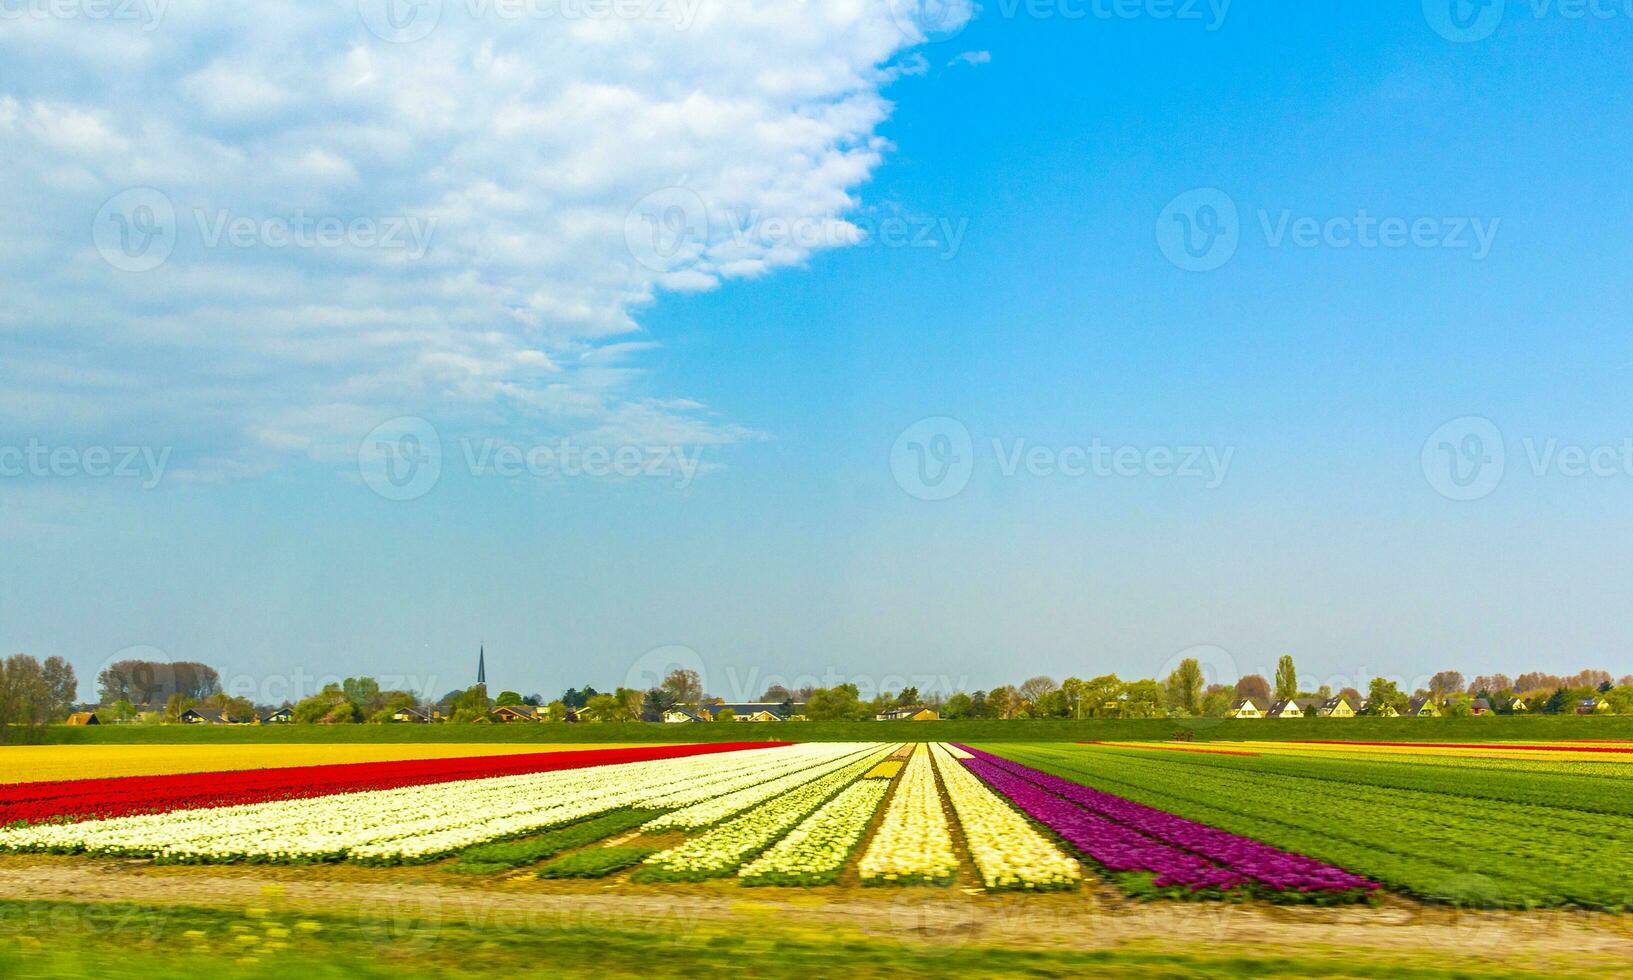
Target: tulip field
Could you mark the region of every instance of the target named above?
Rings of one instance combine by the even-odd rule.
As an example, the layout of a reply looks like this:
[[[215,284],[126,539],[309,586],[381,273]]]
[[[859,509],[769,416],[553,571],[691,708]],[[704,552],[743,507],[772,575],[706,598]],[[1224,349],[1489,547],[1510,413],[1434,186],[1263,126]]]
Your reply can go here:
[[[1220,898],[1327,904],[1374,901],[1387,892],[1433,901],[1625,910],[1633,891],[1633,751],[1617,745],[1391,745],[1319,743],[803,743],[757,742],[474,754],[196,772],[12,781],[0,785],[0,854],[59,854],[177,864],[435,866],[465,875],[565,879],[604,878],[661,889],[714,883],[764,887],[963,888],[991,892],[1069,892],[1090,886],[1137,899]]]

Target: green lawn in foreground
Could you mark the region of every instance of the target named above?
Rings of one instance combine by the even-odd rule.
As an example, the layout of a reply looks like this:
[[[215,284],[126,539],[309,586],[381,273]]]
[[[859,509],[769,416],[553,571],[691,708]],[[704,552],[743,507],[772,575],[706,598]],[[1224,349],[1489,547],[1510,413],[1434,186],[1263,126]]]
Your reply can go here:
[[[1197,741],[1318,739],[1376,741],[1548,741],[1570,739],[1633,739],[1633,717],[1508,716],[1504,717],[1420,719],[1172,720],[1054,720],[903,722],[835,722],[664,724],[559,724],[201,726],[159,725],[50,726],[26,732],[14,728],[8,733],[14,742],[29,738],[50,743],[106,744],[428,742],[565,743],[634,742],[943,740],[1048,742],[1168,740],[1181,733]]]
[[[750,933],[684,923],[654,933],[596,927],[530,927],[429,923],[387,915],[373,921],[272,912],[254,917],[226,910],[34,902],[0,902],[0,976],[12,980],[75,978],[138,980],[176,976],[224,978],[387,978],[420,977],[489,978],[506,975],[688,977],[730,971],[768,977],[1113,977],[1374,977],[1462,977],[1497,978],[1559,975],[1527,972],[1487,960],[1476,967],[1466,955],[1447,950],[1357,955],[1356,951],[1276,949],[1228,952],[1034,951],[985,947],[961,942],[907,945],[887,939],[818,937],[778,931]],[[1604,971],[1604,965],[1583,962],[1583,972]]]

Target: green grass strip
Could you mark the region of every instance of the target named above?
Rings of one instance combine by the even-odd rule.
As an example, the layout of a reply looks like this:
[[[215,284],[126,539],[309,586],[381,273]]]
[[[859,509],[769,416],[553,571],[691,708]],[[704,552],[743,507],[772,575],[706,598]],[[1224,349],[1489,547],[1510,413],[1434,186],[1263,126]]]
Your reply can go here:
[[[450,869],[456,872],[477,874],[488,873],[531,864],[550,858],[563,851],[592,844],[616,834],[636,828],[657,814],[651,810],[627,809],[610,813],[579,823],[520,840],[480,845],[466,849]]]
[[[538,870],[537,876],[541,878],[573,878],[586,879],[601,878],[639,863],[658,849],[648,847],[602,847],[588,849],[560,857],[547,863]]]

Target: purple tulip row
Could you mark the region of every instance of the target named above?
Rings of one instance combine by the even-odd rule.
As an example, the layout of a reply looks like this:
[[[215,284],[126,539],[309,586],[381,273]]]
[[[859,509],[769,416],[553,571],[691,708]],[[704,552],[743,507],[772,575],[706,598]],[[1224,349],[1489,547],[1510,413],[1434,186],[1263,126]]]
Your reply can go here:
[[[1272,891],[1350,892],[1376,889],[1376,883],[1327,864],[1078,784],[966,746],[974,757],[964,763],[1038,821],[1050,827],[1091,858],[1113,870],[1145,870],[1158,872],[1157,886],[1228,887],[1247,882]],[[1084,843],[1090,843],[1117,862],[1107,861]]]
[[[1110,872],[1154,872],[1157,887],[1184,887],[1193,890],[1208,888],[1228,889],[1244,883],[1242,876],[1199,857],[1166,845],[1132,829],[1099,816],[1031,782],[980,758],[963,760],[967,768],[1034,820],[1050,828],[1061,838]]]

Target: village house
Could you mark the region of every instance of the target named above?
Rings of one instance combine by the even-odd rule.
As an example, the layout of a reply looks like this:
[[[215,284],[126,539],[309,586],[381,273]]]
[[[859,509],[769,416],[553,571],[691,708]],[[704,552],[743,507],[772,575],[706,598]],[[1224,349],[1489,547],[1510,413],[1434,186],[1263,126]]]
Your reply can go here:
[[[66,720],[65,724],[72,726],[78,726],[99,725],[101,724],[95,712],[87,711],[71,713]]]
[[[1304,707],[1298,700],[1284,699],[1275,702],[1265,714],[1265,718],[1301,718],[1305,717]]]
[[[1355,717],[1357,712],[1346,697],[1341,695],[1330,698],[1321,703],[1318,709],[1319,716],[1324,717],[1347,718]]]
[[[1609,712],[1613,709],[1608,701],[1601,697],[1596,696],[1581,700],[1575,708],[1577,715],[1590,715]]]
[[[1514,696],[1505,705],[1505,709],[1511,713],[1518,713],[1528,711],[1530,706],[1526,698],[1519,696]]]
[[[1492,707],[1490,701],[1484,698],[1476,698],[1471,703],[1471,711],[1474,716],[1484,716],[1492,713]]]
[[[707,710],[712,718],[727,710],[732,710],[737,722],[778,722],[788,720],[784,713],[786,709],[784,702],[764,702],[730,703],[719,702],[707,705],[699,711]],[[804,704],[792,704],[792,715],[803,714]]]
[[[712,715],[706,708],[695,712],[680,706],[676,706],[665,711],[662,717],[662,721],[669,724],[704,723],[712,721]]]
[[[876,715],[874,720],[883,721],[933,721],[941,719],[939,713],[933,709],[920,705],[913,705],[893,708]]]
[[[540,719],[534,708],[526,705],[507,705],[494,709],[489,715],[494,722],[501,723],[536,722]]]
[[[1432,698],[1425,696],[1416,696],[1409,701],[1406,717],[1440,717],[1440,710]]]
[[[284,706],[267,713],[261,719],[261,724],[289,724],[293,723],[293,713],[290,707]]]
[[[207,716],[193,708],[186,708],[177,718],[178,722],[185,724],[209,724],[210,720]]]
[[[1236,718],[1263,718],[1263,712],[1253,700],[1244,698],[1235,701],[1227,713],[1227,717]]]
[[[429,723],[432,719],[432,714],[425,709],[410,706],[404,706],[395,711],[390,717],[393,723],[414,724],[422,724]]]

